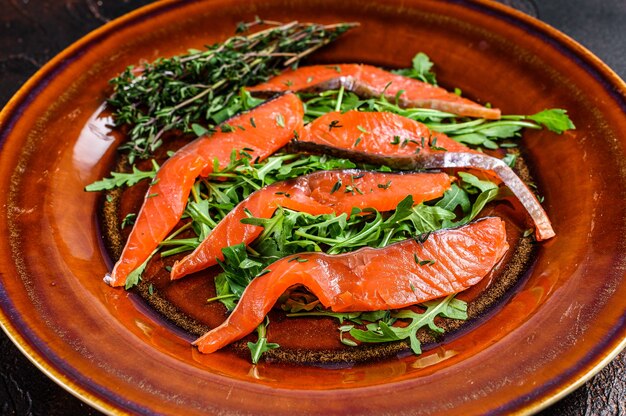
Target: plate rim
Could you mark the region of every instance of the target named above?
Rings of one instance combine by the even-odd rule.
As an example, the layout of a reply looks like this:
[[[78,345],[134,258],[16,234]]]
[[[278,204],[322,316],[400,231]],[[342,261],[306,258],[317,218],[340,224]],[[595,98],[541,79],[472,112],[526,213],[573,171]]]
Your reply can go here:
[[[140,7],[108,22],[83,36],[58,53],[31,76],[8,101],[0,112],[0,153],[12,128],[11,127],[49,81],[53,81],[56,73],[71,65],[74,56],[83,50],[109,36],[117,29],[132,25],[154,14],[162,14],[186,4],[186,0],[161,0]],[[444,0],[447,2],[471,8],[480,12],[491,14],[500,20],[508,20],[518,25],[523,25],[550,42],[550,47],[555,47],[575,58],[588,74],[598,80],[608,94],[621,104],[622,110],[626,111],[626,83],[605,63],[585,47],[569,36],[546,23],[506,5],[488,0]],[[11,309],[13,305],[0,282],[0,326],[6,335],[27,359],[58,385],[71,394],[97,410],[106,414],[116,414],[123,413],[124,409],[89,392],[87,388],[71,380],[59,369],[54,366],[45,355],[38,353],[16,327],[10,310],[5,310],[7,303]],[[535,413],[560,400],[578,388],[594,376],[626,348],[626,326],[619,341],[619,330],[605,343],[614,344],[613,348],[596,353],[595,358],[602,357],[576,378],[563,381],[553,394],[545,393],[528,404],[519,407],[520,414]]]

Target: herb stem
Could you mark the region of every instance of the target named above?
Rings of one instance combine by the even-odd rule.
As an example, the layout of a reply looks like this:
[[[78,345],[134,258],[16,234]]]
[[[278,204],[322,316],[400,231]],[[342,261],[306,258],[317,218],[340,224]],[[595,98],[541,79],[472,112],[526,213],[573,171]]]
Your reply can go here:
[[[225,299],[238,298],[238,296],[234,294],[223,294],[225,295],[221,295],[210,298],[205,301],[208,303],[209,303],[220,300]]]
[[[337,98],[336,106],[335,107],[335,111],[338,112],[340,111],[344,93],[344,86],[342,85],[341,84]]]

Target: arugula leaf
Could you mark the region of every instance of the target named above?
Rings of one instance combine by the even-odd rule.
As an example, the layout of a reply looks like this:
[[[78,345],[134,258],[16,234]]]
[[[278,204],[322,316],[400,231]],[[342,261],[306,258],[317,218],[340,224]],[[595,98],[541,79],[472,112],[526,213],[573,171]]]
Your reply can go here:
[[[153,169],[150,171],[140,171],[134,164],[132,168],[132,172],[128,173],[112,172],[110,178],[105,178],[88,185],[85,187],[85,191],[92,192],[115,189],[124,186],[132,186],[144,179],[151,179],[155,177],[159,167],[156,161],[152,160]]]
[[[409,218],[414,228],[412,231],[413,235],[417,235],[445,228],[449,222],[456,218],[456,214],[448,210],[438,206],[431,206],[423,204],[420,204],[413,209],[413,213]]]
[[[411,321],[406,327],[398,327],[392,326],[384,320],[378,321],[376,326],[371,326],[364,330],[356,328],[349,331],[350,335],[355,339],[362,342],[371,343],[389,342],[398,340],[409,339],[411,349],[416,354],[421,354],[421,346],[416,334],[419,329],[426,327],[437,333],[443,333],[443,329],[435,324],[435,318],[439,316],[454,319],[458,319],[463,320],[467,319],[467,304],[463,301],[454,298],[454,295],[450,295],[442,300],[425,302],[423,305],[426,309],[423,313],[417,313],[409,309],[405,309],[400,311],[391,313],[391,317],[397,319],[407,319]]]
[[[123,219],[121,223],[120,228],[124,228],[127,226],[132,225],[135,223],[136,215],[135,213],[128,213]]]
[[[500,195],[500,190],[498,186],[492,182],[487,180],[480,180],[475,176],[466,172],[460,172],[458,173],[462,180],[461,182],[461,186],[468,194],[474,194],[479,193],[474,202],[469,213],[459,221],[455,222],[447,222],[444,226],[460,226],[468,223],[476,217],[485,206],[488,203],[496,199]]]
[[[262,354],[272,349],[279,348],[279,344],[273,343],[268,343],[266,335],[266,329],[269,324],[269,318],[266,317],[266,321],[260,324],[257,328],[258,339],[256,343],[248,342],[247,345],[251,352],[251,359],[253,364],[257,364]]]
[[[230,285],[225,273],[221,273],[216,276],[214,280],[216,292],[216,297],[206,300],[209,302],[218,300],[224,304],[228,311],[232,311],[236,305],[236,300],[240,298],[231,291]]]
[[[217,261],[224,271],[220,274],[228,285],[228,290],[226,293],[236,294],[239,299],[248,285],[259,273],[264,268],[264,264],[254,259],[249,258],[245,244],[243,243],[221,249],[225,259]],[[218,296],[224,295],[224,292],[218,292]],[[225,283],[222,286],[224,290]]]
[[[466,172],[458,172],[458,176],[462,179],[462,185],[465,190],[470,193],[477,193],[472,189],[476,188],[481,192],[485,192],[494,188],[498,188],[498,186],[492,182],[487,180],[479,180],[476,176]]]
[[[421,346],[417,334],[418,330],[425,327],[438,334],[444,333],[443,329],[436,324],[435,319],[439,317],[461,320],[467,320],[467,303],[454,297],[456,295],[450,295],[444,298],[425,302],[421,305],[426,310],[421,314],[409,309],[397,311],[351,312],[340,313],[329,311],[316,306],[316,310],[310,312],[288,313],[288,317],[322,316],[336,318],[342,325],[339,329],[341,342],[350,346],[357,346],[358,344],[343,335],[348,332],[352,338],[363,343],[383,343],[408,339],[412,350],[416,354],[421,354]],[[393,326],[397,320],[409,320],[408,325],[398,326]],[[363,329],[357,328],[353,325],[345,325],[346,321],[366,327]]]
[[[457,208],[461,209],[463,213],[469,212],[471,204],[468,194],[460,187],[455,183],[453,183],[448,191],[445,192],[442,199],[436,203],[436,206],[449,211],[454,212]]]
[[[563,109],[548,109],[526,117],[556,133],[561,134],[565,131],[576,128],[574,124],[567,115],[567,111]]]
[[[470,213],[462,220],[461,224],[465,224],[470,222],[477,216],[487,203],[493,201],[498,197],[499,193],[499,188],[492,188],[480,193],[474,204]]]
[[[211,231],[217,224],[211,217],[210,212],[210,202],[206,199],[200,199],[197,201],[190,199],[185,210],[185,215],[189,216],[192,220],[192,227],[195,233],[198,237],[198,244],[208,236]]]
[[[430,59],[425,53],[419,52],[414,57],[412,60],[412,68],[400,69],[391,72],[401,75],[416,79],[433,85],[437,85],[435,73],[431,71],[434,64],[430,60]]]
[[[128,274],[125,283],[125,291],[137,285],[141,280],[142,275],[148,263],[154,254],[154,251],[140,266]]]

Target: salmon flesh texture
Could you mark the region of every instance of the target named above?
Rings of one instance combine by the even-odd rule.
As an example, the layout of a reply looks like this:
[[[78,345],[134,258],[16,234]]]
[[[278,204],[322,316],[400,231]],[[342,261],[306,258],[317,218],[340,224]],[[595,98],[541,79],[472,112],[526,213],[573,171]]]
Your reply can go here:
[[[389,173],[352,170],[342,171],[320,171],[287,181],[275,183],[253,193],[230,212],[219,223],[195,251],[173,266],[171,274],[173,280],[217,264],[217,259],[223,260],[222,248],[242,243],[250,244],[262,231],[263,227],[241,223],[241,220],[248,217],[247,212],[258,218],[271,218],[278,206],[314,215],[336,213],[350,214],[353,208],[373,208],[381,212],[392,210],[408,195],[412,195],[415,204],[440,197],[449,188],[453,178],[444,173]]]
[[[425,241],[421,239],[410,239],[381,248],[363,248],[347,254],[331,255],[320,253],[307,253],[286,257],[268,266],[269,272],[254,279],[246,289],[234,310],[222,324],[193,342],[202,353],[211,353],[252,332],[259,325],[281,295],[289,288],[295,285],[303,285],[317,297],[322,305],[336,312],[371,311],[402,308],[459,292],[477,283],[492,270],[508,249],[504,221],[495,217],[488,217],[459,228],[432,232]],[[427,264],[418,260],[433,260]]]
[[[290,150],[329,154],[358,161],[381,164],[397,169],[409,170],[455,168],[469,168],[482,170],[502,181],[518,199],[527,211],[535,226],[535,236],[538,241],[552,238],[555,234],[548,216],[534,194],[506,163],[498,159],[473,150],[441,133],[431,131],[423,124],[402,116],[385,112],[364,112],[353,110],[343,113],[335,112],[327,113],[305,126],[302,136],[290,145]]]
[[[266,92],[320,90],[343,87],[348,90],[365,97],[379,97],[383,95],[391,100],[397,100],[402,107],[430,108],[463,116],[491,119],[499,119],[501,114],[500,110],[495,108],[488,108],[470,100],[459,96],[444,89],[415,79],[392,73],[370,65],[352,64],[322,65],[301,67],[294,70],[290,69],[272,78],[268,82],[247,88],[251,92]]]
[[[229,164],[232,150],[244,150],[252,156],[261,160],[268,157],[301,132],[303,125],[303,104],[294,94],[288,93],[268,101],[249,111],[236,116],[227,121],[229,128],[220,129],[211,135],[203,136],[180,149],[161,166],[147,192],[142,206],[122,253],[111,273],[105,276],[105,282],[112,286],[124,285],[129,274],[144,263],[179,221],[184,211],[191,187],[198,176],[206,176],[213,171],[215,160],[221,168]]]

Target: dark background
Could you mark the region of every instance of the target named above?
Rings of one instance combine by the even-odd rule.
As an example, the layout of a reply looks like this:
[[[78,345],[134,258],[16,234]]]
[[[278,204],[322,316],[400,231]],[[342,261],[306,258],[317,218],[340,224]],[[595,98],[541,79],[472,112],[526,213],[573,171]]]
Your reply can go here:
[[[95,28],[131,10],[152,2],[145,0],[0,0],[0,108],[4,105],[17,90],[35,71],[67,46]],[[554,26],[587,47],[622,77],[626,79],[626,0],[508,0],[499,0]],[[0,332],[0,415],[101,415],[51,381],[25,358],[4,334]],[[564,399],[542,412],[541,416],[554,415],[626,415],[626,351],[622,353],[591,380]]]

